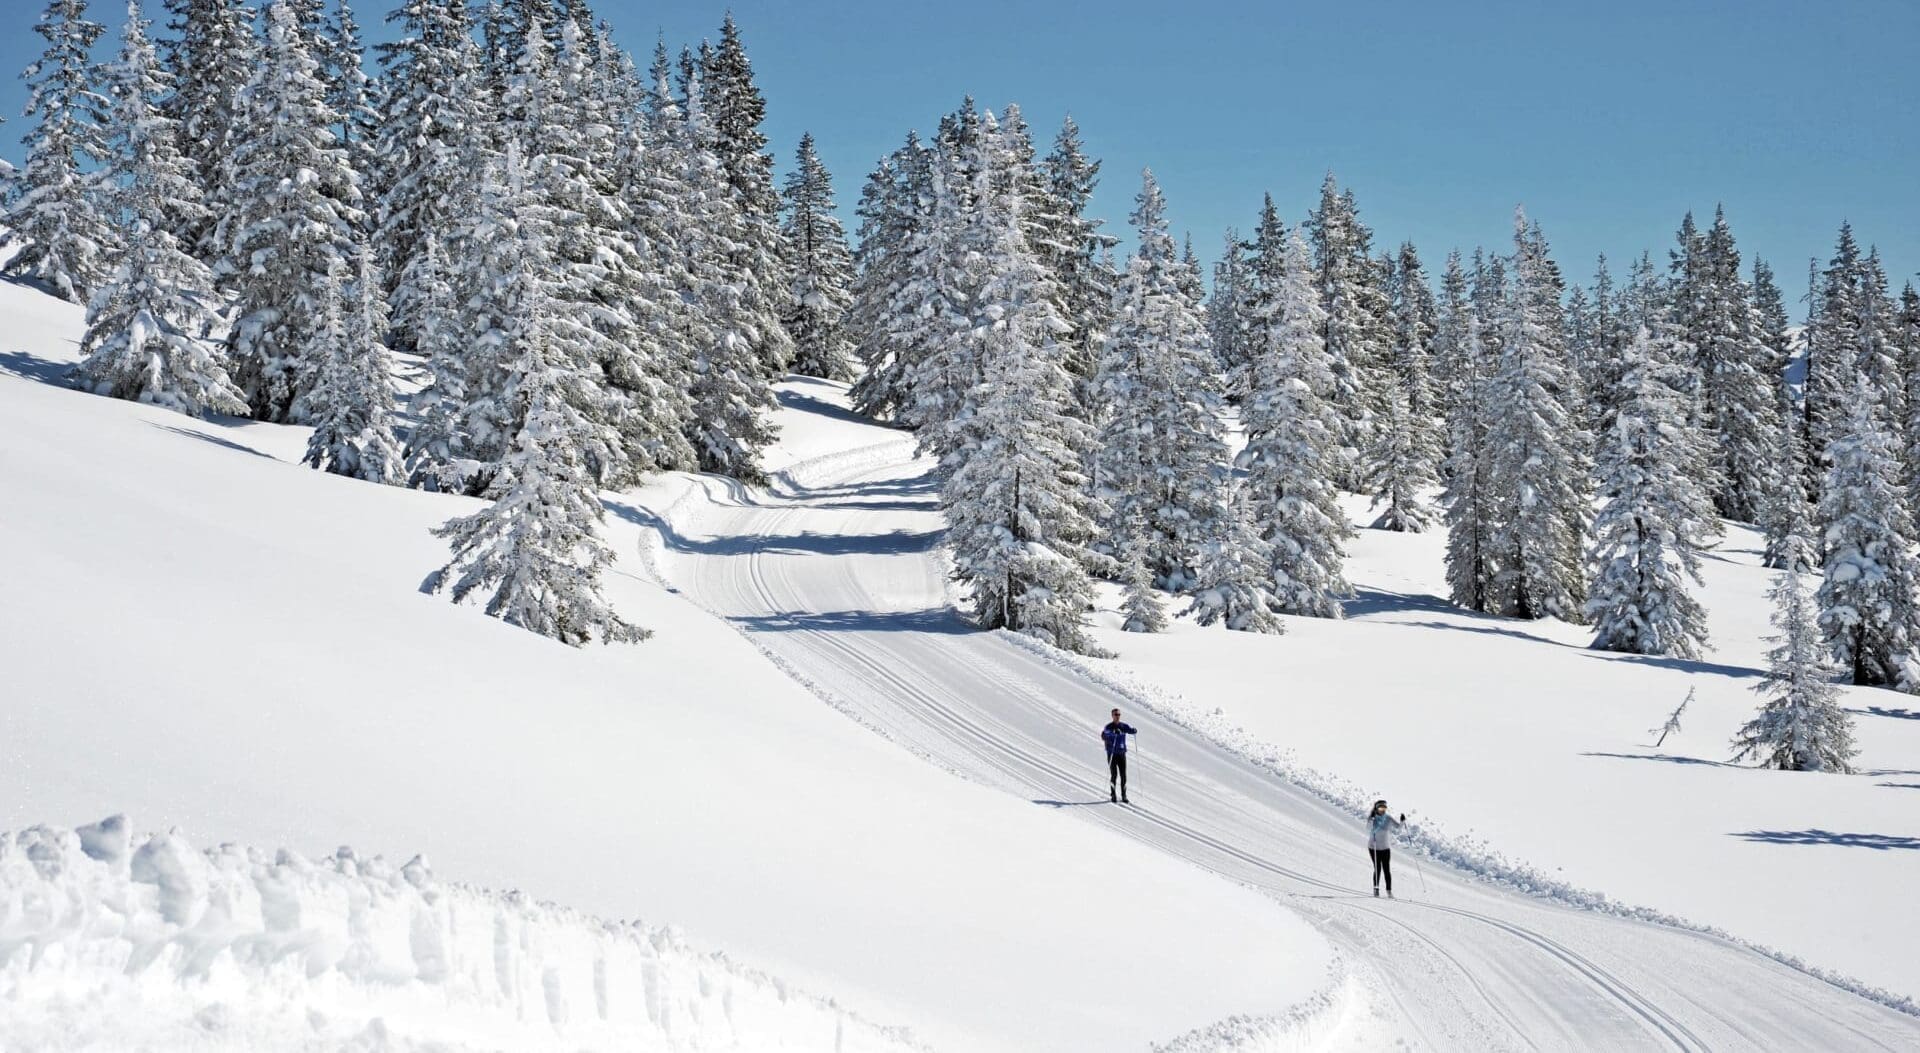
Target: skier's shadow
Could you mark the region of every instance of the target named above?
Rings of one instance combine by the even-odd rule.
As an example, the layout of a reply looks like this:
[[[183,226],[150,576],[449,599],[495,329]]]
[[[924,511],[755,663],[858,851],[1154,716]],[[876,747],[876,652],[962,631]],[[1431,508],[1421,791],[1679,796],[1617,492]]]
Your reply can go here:
[[[1100,798],[1090,800],[1074,801],[1035,799],[1030,803],[1056,808],[1101,805],[1112,803],[1107,799]]]

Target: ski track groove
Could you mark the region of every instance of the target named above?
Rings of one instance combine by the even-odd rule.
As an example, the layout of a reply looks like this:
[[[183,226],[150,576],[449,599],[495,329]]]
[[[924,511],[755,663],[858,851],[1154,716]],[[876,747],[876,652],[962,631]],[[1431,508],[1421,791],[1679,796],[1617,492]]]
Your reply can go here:
[[[712,589],[729,587],[720,560],[695,560],[690,599],[730,623],[811,690],[860,724],[964,779],[1033,795],[1035,801],[1089,784],[1084,768],[1048,758],[1061,751],[992,715],[936,677],[918,683],[860,647],[851,639],[871,632],[806,628],[791,615],[798,607],[779,595],[803,596],[806,589],[786,572],[798,562],[832,558],[816,552],[796,559],[768,560],[768,543],[806,512],[833,511],[835,494],[814,494],[821,490],[853,491],[876,476],[894,478],[911,464],[911,453],[900,443],[886,443],[795,463],[780,473],[790,491],[758,496],[728,479],[722,484],[736,518],[758,518],[748,529],[715,534],[743,543],[729,552],[761,617],[779,619],[785,647],[761,643],[768,636],[709,603]],[[1359,915],[1419,942],[1464,984],[1464,989],[1491,1017],[1466,1022],[1482,1029],[1491,1026],[1527,1046],[1538,1048],[1537,1038],[1497,997],[1469,964],[1409,919],[1369,902],[1361,891],[1305,873],[1204,831],[1205,819],[1179,807],[1094,808],[1085,818],[1294,907],[1350,960],[1373,961],[1364,930],[1345,936],[1340,916]],[[1533,958],[1622,1012],[1622,1021],[1658,1045],[1684,1051],[1714,1049],[1668,1009],[1605,966],[1538,929],[1465,908],[1403,898],[1399,905],[1465,920],[1529,949]],[[1029,702],[1064,738],[1085,733],[1080,721],[1040,683],[1017,673],[1032,656],[988,635],[960,635],[939,656],[997,692]],[[791,651],[801,651],[836,671],[835,681],[882,686],[886,711],[828,691]],[[1240,822],[1273,824],[1274,817],[1238,790],[1220,786],[1208,802],[1229,806]],[[1765,1043],[1769,1036],[1752,1022],[1687,997],[1728,1031],[1748,1042]],[[1323,815],[1333,806],[1281,780],[1267,779],[1268,787]],[[1037,671],[1076,682],[1089,693],[1120,699],[1111,689],[1056,665]],[[1684,933],[1718,949],[1747,953],[1739,944],[1707,934],[1623,920],[1626,924]],[[1388,982],[1386,993],[1403,1014],[1403,1024],[1425,1032],[1397,985]],[[850,568],[841,575],[875,613],[885,609]],[[1833,1021],[1864,1044],[1896,1048],[1851,1021]],[[797,480],[811,468],[843,468],[832,480],[808,488]],[[1310,839],[1322,832],[1288,814],[1287,832]],[[1267,878],[1252,881],[1219,865],[1221,857]],[[1560,1021],[1574,1035],[1595,1021],[1566,1017]],[[935,745],[959,752],[972,764],[957,763]],[[902,463],[869,463],[898,450]],[[1545,1000],[1527,996],[1538,1007],[1552,1011],[1550,989]],[[1189,745],[1207,747],[1198,735],[1189,734]]]

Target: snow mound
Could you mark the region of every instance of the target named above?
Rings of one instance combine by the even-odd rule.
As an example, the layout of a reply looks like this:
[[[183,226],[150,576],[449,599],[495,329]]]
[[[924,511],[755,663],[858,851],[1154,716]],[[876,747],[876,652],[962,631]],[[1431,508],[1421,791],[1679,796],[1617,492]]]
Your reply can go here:
[[[175,831],[136,839],[125,816],[73,830],[38,827],[0,834],[0,1033],[8,1050],[481,1050],[832,1050],[842,1052],[924,1049],[904,1030],[874,1025],[828,1000],[799,993],[772,977],[688,946],[674,929],[607,921],[528,898],[442,883],[420,857],[399,866],[343,848],[323,860],[232,845],[198,851]]]

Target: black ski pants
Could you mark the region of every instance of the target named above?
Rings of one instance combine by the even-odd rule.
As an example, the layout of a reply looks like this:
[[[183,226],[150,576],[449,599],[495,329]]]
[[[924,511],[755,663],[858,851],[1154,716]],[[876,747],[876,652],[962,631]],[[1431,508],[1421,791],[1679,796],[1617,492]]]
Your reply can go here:
[[[1127,755],[1125,751],[1114,751],[1108,753],[1109,761],[1110,787],[1117,782],[1120,792],[1124,797],[1126,793],[1127,779]]]
[[[1390,866],[1390,849],[1375,849],[1369,848],[1368,853],[1373,865],[1373,883],[1377,890],[1384,876],[1387,892],[1392,893],[1392,882]]]

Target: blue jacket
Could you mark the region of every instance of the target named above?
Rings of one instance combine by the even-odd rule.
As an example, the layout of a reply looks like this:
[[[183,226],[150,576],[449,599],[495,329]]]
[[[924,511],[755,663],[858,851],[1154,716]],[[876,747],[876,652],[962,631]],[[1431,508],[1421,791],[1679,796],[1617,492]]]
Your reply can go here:
[[[1119,722],[1111,722],[1102,729],[1101,736],[1108,754],[1125,753],[1127,749],[1126,735],[1137,734],[1137,730],[1127,724]]]

